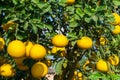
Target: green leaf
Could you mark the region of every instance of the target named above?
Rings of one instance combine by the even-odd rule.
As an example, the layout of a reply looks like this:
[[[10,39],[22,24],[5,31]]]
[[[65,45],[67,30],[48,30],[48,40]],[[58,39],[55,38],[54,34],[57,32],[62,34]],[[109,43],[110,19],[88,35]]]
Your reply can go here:
[[[90,16],[91,16],[95,13],[92,13],[90,8],[85,8],[84,11],[84,13]]]
[[[10,41],[10,38],[8,38],[4,41],[6,41],[6,45],[8,45]]]
[[[94,15],[93,17],[92,15],[92,20],[96,22],[98,21],[98,17]],[[101,19],[101,18],[100,17],[100,19]]]
[[[71,32],[67,34],[69,35],[68,36],[70,40],[74,40],[78,39],[78,35],[77,37],[75,32]]]
[[[95,9],[98,11],[100,11],[107,10],[107,6],[106,5],[104,6],[99,6]]]
[[[82,9],[78,8],[76,10],[77,15],[80,15],[78,16],[83,17],[85,14]]]
[[[113,2],[116,6],[120,6],[120,0],[113,0]]]
[[[18,0],[12,0],[13,4],[16,5],[18,4]]]
[[[19,34],[17,34],[16,38],[19,40],[23,40],[23,36]]]
[[[27,30],[28,26],[28,22],[25,22],[24,29],[25,30]]]
[[[39,3],[39,4],[36,5],[41,9],[42,9],[44,5]]]
[[[41,1],[40,3],[39,0],[32,0],[32,2],[36,4],[37,7],[41,9],[45,9],[45,6],[47,8],[48,7],[48,3],[44,3],[44,5]]]
[[[103,77],[101,75],[99,72],[92,72],[94,73],[90,75],[89,78],[89,79],[94,80],[96,80]]]
[[[39,0],[31,0],[31,2],[38,4],[39,2]]]
[[[63,67],[66,68],[67,67],[67,63],[63,63]]]
[[[77,27],[78,25],[79,24],[75,21],[71,21],[69,25],[71,27]]]
[[[29,7],[30,10],[34,10],[34,8],[32,4],[30,4]]]
[[[19,30],[19,32],[17,32],[16,36],[15,34],[16,39],[21,40],[22,40],[28,37],[29,36],[25,33],[23,32],[25,31]]]
[[[57,75],[61,75],[62,73],[62,68],[64,60],[60,60],[56,65],[55,67],[55,71]]]
[[[85,17],[85,20],[88,24],[91,20],[91,18],[89,17]]]
[[[51,6],[48,5],[46,9],[45,7],[42,13],[39,14],[44,14],[50,11],[51,10]]]
[[[30,24],[32,25],[32,29],[35,35],[36,33],[37,35],[38,29],[35,24]]]
[[[68,6],[66,9],[66,11],[70,14],[74,14],[75,12],[75,8],[71,6]]]
[[[40,29],[44,28],[44,24],[43,23],[39,23],[38,25],[37,23],[37,27]]]
[[[47,3],[42,4],[44,3],[38,3],[36,4],[38,8],[43,9],[43,10],[49,8],[51,6]]]
[[[25,3],[25,0],[20,0],[20,2],[21,4]]]
[[[59,0],[60,3],[66,3],[68,1],[64,0]]]
[[[113,80],[119,80],[120,76],[120,75],[116,74],[110,74],[110,75],[112,79]]]
[[[50,25],[46,25],[44,26],[50,30],[53,30],[53,27]]]
[[[74,14],[75,21],[76,20],[80,20],[80,16],[76,14]]]
[[[66,68],[67,66],[68,60],[66,58],[63,63],[63,68]]]
[[[66,2],[66,0],[59,0],[59,5],[63,6],[67,5],[65,4]]]

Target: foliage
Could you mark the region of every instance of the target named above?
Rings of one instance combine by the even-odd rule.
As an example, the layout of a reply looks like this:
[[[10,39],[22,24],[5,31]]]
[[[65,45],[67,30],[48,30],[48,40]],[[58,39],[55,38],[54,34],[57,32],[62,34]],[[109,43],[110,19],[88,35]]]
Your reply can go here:
[[[110,69],[108,73],[98,72],[96,69],[95,65],[97,61],[101,58],[107,61],[108,57],[112,54],[116,54],[120,57],[119,45],[120,43],[120,34],[112,35],[112,29],[113,31],[115,25],[112,25],[111,22],[114,22],[114,16],[111,14],[114,12],[120,14],[120,1],[118,0],[76,0],[74,4],[70,5],[67,5],[65,0],[12,0],[1,0],[0,3],[1,3],[0,8],[0,37],[4,37],[6,44],[5,49],[1,52],[0,56],[4,56],[15,68],[15,64],[16,65],[12,58],[7,54],[6,49],[7,46],[10,41],[17,39],[23,41],[27,41],[27,40],[44,45],[47,50],[51,50],[53,46],[51,42],[52,37],[56,35],[57,34],[64,34],[69,40],[69,44],[65,47],[67,51],[67,56],[63,57],[62,57],[58,55],[53,55],[50,51],[50,54],[47,54],[45,58],[49,58],[53,61],[52,67],[54,67],[56,72],[57,78],[62,78],[62,80],[71,80],[73,76],[74,70],[78,70],[78,71],[82,72],[84,80],[94,80],[99,79],[106,80],[119,80],[120,68],[119,66],[116,66],[110,65]],[[84,50],[77,47],[76,42],[79,39],[84,36],[87,36],[91,38],[93,42],[93,45],[91,49]],[[13,80],[22,79],[20,78],[27,79],[35,79],[30,76],[31,75],[29,71],[30,70],[26,71],[17,70],[16,74],[19,74],[9,79]],[[7,23],[8,21],[12,21],[17,25],[10,27],[9,26],[8,32],[4,30],[2,25]],[[27,59],[23,62],[31,67],[36,61],[35,61],[31,59]],[[105,38],[107,40],[105,44],[106,45],[100,45],[100,44],[99,40],[101,36]],[[90,60],[90,62],[86,67],[85,72],[82,67],[84,64],[86,60]],[[77,66],[78,62],[80,64],[79,69]],[[4,80],[5,78],[4,77],[0,77],[0,79]]]

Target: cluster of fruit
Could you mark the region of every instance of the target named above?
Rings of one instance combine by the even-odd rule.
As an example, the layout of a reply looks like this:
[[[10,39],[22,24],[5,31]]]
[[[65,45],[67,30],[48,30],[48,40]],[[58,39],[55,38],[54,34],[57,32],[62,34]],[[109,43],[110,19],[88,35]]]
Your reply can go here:
[[[65,35],[59,34],[55,36],[52,38],[52,44],[54,45],[51,52],[53,54],[60,54],[61,57],[65,57],[67,54],[66,49],[65,49],[69,42],[69,41]],[[93,42],[91,38],[86,36],[83,36],[83,37],[79,39],[76,41],[76,46],[77,44],[78,48],[86,50],[87,49],[88,49],[92,48],[93,44]],[[79,72],[75,71],[74,73],[73,80],[79,79],[77,80],[83,80],[83,77],[81,72]]]
[[[96,68],[97,70],[102,72],[106,72],[110,71],[110,64],[114,66],[117,66],[119,63],[119,57],[115,54],[111,54],[113,55],[109,56],[108,61],[107,61],[103,59],[99,59],[97,63],[96,64]]]
[[[29,41],[23,42],[19,40],[14,40],[10,42],[7,47],[7,53],[12,57],[13,57],[14,60],[17,65],[17,67],[21,70],[28,70],[29,68],[29,67],[23,64],[23,61],[27,58],[32,58],[34,60],[38,61],[38,62],[35,63],[31,68],[31,73],[33,77],[37,78],[44,77],[48,72],[48,68],[51,64],[51,62],[52,61],[47,61],[50,63],[49,65],[45,65],[49,63],[40,62],[40,61],[37,60],[39,60],[45,58],[46,54],[46,50],[45,47],[39,44],[36,44]],[[69,41],[66,36],[62,35],[63,34],[59,34],[55,36],[52,39],[52,44],[54,45],[52,49],[52,52],[53,54],[60,53],[60,56],[64,57],[66,54],[67,56],[65,47],[67,46]],[[99,71],[105,72],[109,71],[109,63],[113,65],[118,65],[119,63],[119,57],[115,54],[111,55],[108,59],[108,62],[106,62],[106,61],[102,59],[98,60],[98,62],[96,64],[96,69]],[[82,49],[88,49],[92,47],[93,45],[92,39],[86,36],[83,37],[76,42],[77,46]],[[0,38],[1,45],[0,50],[2,50],[4,48],[5,44],[5,42],[3,38]],[[9,74],[9,76],[13,75],[13,71],[15,74],[15,70],[11,69],[12,67],[13,66],[7,68],[5,67],[6,70],[10,68],[11,72],[11,74]],[[4,72],[6,72],[2,70],[4,69],[1,68],[1,71]],[[4,75],[2,75],[2,72],[1,74],[2,76],[6,76]],[[2,65],[5,66],[5,64]],[[9,66],[11,65],[9,64],[8,64]],[[8,76],[8,74],[6,75],[7,76]]]
[[[83,80],[83,74],[82,73],[78,71],[74,71],[74,75],[72,79],[73,80]]]
[[[66,55],[66,51],[65,47],[67,46],[69,41],[66,36],[62,35],[63,34],[59,34],[55,36],[52,38],[52,44],[55,46],[52,47],[52,51],[50,51],[54,54],[58,53],[56,52],[60,53],[61,56],[65,56]],[[93,44],[92,39],[86,36],[82,37],[81,39],[77,40],[77,42],[76,43],[79,48],[83,49],[87,49],[91,48]],[[83,44],[84,44],[84,45],[83,46]]]
[[[31,69],[31,73],[33,77],[37,78],[44,77],[48,72],[48,66],[44,63],[37,60],[39,60],[43,58],[45,58],[46,54],[46,49],[44,48],[45,47],[39,44],[33,44],[33,43],[29,41],[23,42],[19,40],[14,40],[10,42],[9,43],[7,47],[7,53],[10,54],[8,55],[12,57],[16,64],[18,69],[23,70],[28,70],[29,68],[29,66],[25,65],[24,65],[23,61],[27,58],[33,58],[31,59],[38,61],[32,65]],[[16,74],[13,72],[16,72],[14,68],[13,70],[12,64],[5,63],[1,66],[0,71],[1,75],[5,77],[10,77]],[[1,45],[0,47],[1,51],[3,48],[4,50],[5,42],[3,38],[0,38]],[[41,71],[41,75],[40,73]]]
[[[119,64],[119,57],[115,54],[111,54],[113,55],[110,55],[107,61],[103,59],[99,58],[96,63],[95,66],[98,71],[104,72],[108,72],[110,68],[110,64],[115,66]],[[54,46],[52,49],[52,52],[55,53],[58,51],[63,51],[61,52],[62,54],[64,50],[65,53],[65,47],[68,43],[68,39],[63,35],[59,34],[60,35],[55,35],[57,36],[53,37],[52,42]],[[76,43],[79,48],[84,49],[90,49],[93,45],[92,39],[86,36],[82,37],[81,39],[77,40],[77,42]],[[106,43],[106,39],[103,37],[101,37],[100,40],[99,39],[101,45],[104,45]],[[84,71],[85,71],[85,67],[89,64],[91,63],[88,59],[83,66]],[[56,47],[58,48],[55,48]]]
[[[1,65],[0,68],[0,75],[3,76],[7,77],[11,77],[15,75],[15,69],[13,69],[12,65],[7,63],[5,63]],[[0,38],[0,50],[1,52],[4,48],[5,44],[5,40],[2,38]]]
[[[58,55],[62,56],[60,57],[65,57],[66,55],[66,51],[65,47],[67,46],[69,41],[66,36],[62,35],[63,34],[59,34],[55,36],[52,38],[52,43],[54,46],[52,48],[51,53],[55,55],[57,55],[58,52]]]
[[[115,20],[116,21],[112,23],[115,27],[112,32],[114,34],[119,34],[120,32],[120,18],[119,14],[115,13],[113,13],[113,15]]]
[[[32,42],[28,41],[27,41],[23,43],[22,41],[18,40],[14,40],[12,41],[8,44],[7,51],[10,56],[15,58],[19,58],[24,56],[29,57],[30,57],[35,60],[38,60],[45,57],[46,53],[46,49],[44,48],[45,47],[39,44],[33,44]]]
[[[101,72],[111,72],[110,65],[110,64],[114,66],[117,66],[119,63],[119,57],[115,54],[113,54],[109,56],[107,60],[105,60],[101,58],[99,58],[95,64],[96,71],[97,70]],[[91,62],[90,60],[86,60],[86,61],[83,66],[83,70],[86,71],[86,67],[90,66],[88,65],[92,63]],[[94,66],[93,65],[93,67],[94,67]],[[93,69],[94,71],[94,68]]]
[[[51,66],[51,61],[49,60],[46,62],[42,62],[38,61],[39,60],[45,58],[47,52],[46,51],[45,47],[39,44],[36,44],[30,41],[23,42],[19,40],[14,40],[10,42],[7,47],[7,53],[12,57],[13,57],[14,60],[17,65],[17,67],[21,70],[28,70],[29,68],[29,67],[23,64],[23,61],[27,58],[33,58],[31,59],[35,60],[39,62],[34,63],[31,69],[31,73],[33,76],[34,77],[38,78],[43,77],[47,74],[48,70],[48,67]],[[52,42],[53,46],[51,52],[52,54],[57,55],[55,54],[62,56],[60,57],[64,57],[67,55],[66,48],[67,44],[68,46],[69,41],[66,36],[65,36],[62,34],[57,34],[59,35],[55,35],[52,39]],[[119,57],[115,54],[111,54],[113,55],[109,56],[108,61],[102,60],[104,59],[99,59],[96,64],[96,68],[98,71],[107,72],[109,71],[109,67],[110,67],[109,63],[116,66],[117,65],[119,64]],[[82,37],[76,41],[77,46],[81,49],[85,49],[84,50],[92,48],[93,44],[93,42],[91,38],[86,36],[84,36]],[[112,24],[116,25],[116,27],[113,31],[113,34],[117,34],[120,33],[119,26],[120,22],[119,19],[120,21],[120,16],[118,14],[114,13],[113,13],[115,20],[116,21]],[[99,41],[101,45],[105,45],[107,41],[107,39],[102,36],[101,36],[99,40]],[[5,42],[3,38],[0,38],[0,50],[4,50],[3,49],[5,45]],[[11,66],[11,67],[7,67],[11,69],[11,74],[9,74],[9,76],[13,76],[13,72],[15,75],[15,70],[10,68],[12,68],[11,63],[6,65],[7,66]],[[13,25],[14,23],[11,22],[7,22],[9,23],[3,26]],[[3,27],[7,29],[3,29],[7,31],[8,28],[6,27]],[[86,67],[90,62],[83,66]],[[4,72],[6,72],[2,70],[4,69],[1,68],[1,71]],[[2,76],[5,76],[4,74],[2,75],[2,72],[1,74]],[[5,66],[5,64],[2,65]],[[7,77],[8,75],[8,74],[6,75]]]

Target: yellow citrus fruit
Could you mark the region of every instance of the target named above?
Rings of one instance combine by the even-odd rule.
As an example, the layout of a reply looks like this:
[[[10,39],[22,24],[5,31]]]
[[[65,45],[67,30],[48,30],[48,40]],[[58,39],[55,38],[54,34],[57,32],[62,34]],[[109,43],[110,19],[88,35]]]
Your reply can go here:
[[[66,57],[66,51],[65,47],[59,47],[53,46],[52,51],[53,54],[57,54],[57,52],[60,52],[60,56],[64,57],[65,55]]]
[[[31,69],[31,73],[33,77],[38,78],[43,77],[48,73],[48,69],[47,65],[41,62],[37,62],[34,64],[33,65]]]
[[[79,71],[77,75],[79,78],[83,76],[84,75],[80,72]]]
[[[52,44],[55,46],[60,47],[64,47],[68,45],[68,41],[67,37],[61,34],[57,34],[59,35],[55,35],[52,39]]]
[[[44,71],[44,67],[40,64],[36,64],[36,63],[32,66],[31,71],[31,73],[33,77],[38,78],[40,78]]]
[[[36,44],[32,46],[30,52],[30,57],[35,60],[38,60],[45,57],[46,55],[46,51],[45,47],[39,44]]]
[[[101,45],[105,45],[107,43],[107,39],[102,36],[101,36],[99,40],[100,44]]]
[[[79,71],[74,71],[74,76],[77,76],[78,72]]]
[[[5,46],[5,42],[3,38],[0,38],[0,51],[3,50],[4,46]]]
[[[114,30],[111,32],[114,34],[119,34],[120,32],[120,26],[118,25],[116,25]]]
[[[108,59],[109,63],[113,65],[118,65],[119,63],[119,57],[115,54],[111,55]]]
[[[115,13],[112,13],[114,17],[115,21],[112,23],[116,25],[119,24],[120,24],[120,18],[119,14]]]
[[[0,68],[0,75],[5,77],[9,77],[14,76],[14,72],[11,64],[3,64]]]
[[[87,49],[91,48],[93,43],[91,38],[85,36],[81,38],[82,39],[77,40],[77,46],[82,49]]]
[[[97,61],[99,62],[96,63],[96,69],[99,71],[103,72],[107,72],[109,69],[109,68],[108,64],[105,60],[101,59]]]
[[[16,26],[16,22],[15,24],[13,21],[8,21],[7,23],[2,25],[3,30],[8,31],[9,27],[14,27],[15,30]]]
[[[75,3],[75,0],[67,0],[67,4],[70,5]]]
[[[39,64],[41,64],[43,66],[44,70],[44,71],[41,76],[43,77],[48,73],[48,69],[47,65],[41,62],[36,63]]]
[[[13,41],[12,41],[8,44],[7,51],[9,55],[15,58],[19,58],[25,56],[25,46],[23,42],[19,40],[15,40]]]
[[[31,48],[33,45],[34,44],[30,41],[25,41],[27,42],[24,42],[26,49],[26,57],[30,57],[30,52]]]

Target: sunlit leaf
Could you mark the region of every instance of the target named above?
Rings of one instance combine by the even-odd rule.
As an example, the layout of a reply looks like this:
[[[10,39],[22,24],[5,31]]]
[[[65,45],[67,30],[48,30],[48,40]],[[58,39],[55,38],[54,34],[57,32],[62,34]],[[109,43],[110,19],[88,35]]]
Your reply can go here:
[[[120,6],[120,1],[118,0],[113,0],[113,2],[116,6]]]
[[[115,80],[119,80],[120,76],[120,75],[116,74],[110,74],[111,78]]]
[[[82,9],[78,8],[77,7],[76,12],[80,17],[83,17],[85,14]]]
[[[36,4],[39,3],[39,0],[31,0],[31,2],[36,3]]]
[[[57,75],[61,75],[62,73],[62,67],[64,60],[60,60],[56,65],[55,67],[55,71]]]
[[[77,27],[78,23],[75,21],[71,21],[73,22],[70,22],[69,26],[72,27]]]
[[[11,1],[15,4],[13,5],[17,5],[18,4],[18,0],[13,0]]]
[[[92,73],[89,77],[89,79],[94,80],[96,80],[103,77],[101,75],[99,72],[96,72]]]
[[[63,63],[63,67],[66,68],[67,67],[67,63]]]
[[[100,11],[107,10],[107,6],[99,6],[95,9],[98,11]]]

